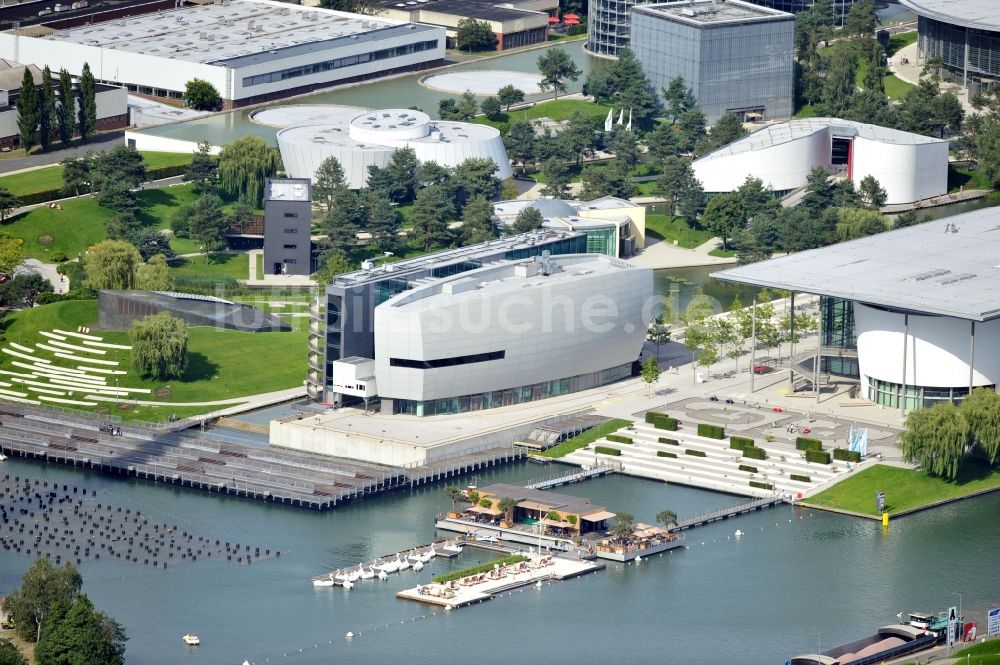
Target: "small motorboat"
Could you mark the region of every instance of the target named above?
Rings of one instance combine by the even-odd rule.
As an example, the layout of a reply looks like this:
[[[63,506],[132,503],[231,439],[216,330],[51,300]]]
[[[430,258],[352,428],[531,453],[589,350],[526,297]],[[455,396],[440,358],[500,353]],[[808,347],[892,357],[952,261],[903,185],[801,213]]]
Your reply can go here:
[[[334,586],[335,582],[332,575],[326,577],[312,580],[313,587],[330,587]]]
[[[191,646],[195,646],[200,644],[200,638],[196,635],[191,634],[186,634],[182,638],[185,644]]]

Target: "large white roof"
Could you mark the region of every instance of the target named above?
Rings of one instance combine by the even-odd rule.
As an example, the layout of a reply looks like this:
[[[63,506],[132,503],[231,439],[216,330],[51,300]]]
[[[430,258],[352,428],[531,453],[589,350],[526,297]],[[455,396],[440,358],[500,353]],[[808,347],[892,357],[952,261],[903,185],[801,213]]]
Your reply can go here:
[[[951,24],[991,31],[1000,31],[1000,4],[995,0],[899,0],[903,5],[920,15]]]
[[[717,272],[712,275],[720,280],[829,296],[902,310],[980,321],[1000,318],[1000,208],[988,208],[944,219]]]
[[[394,148],[417,143],[428,143],[437,144],[479,142],[499,137],[499,131],[492,127],[470,123],[434,120],[420,111],[389,109],[363,112],[348,118],[346,114],[341,115],[336,121],[292,126],[278,132],[279,141],[292,145],[331,145],[352,149]]]
[[[846,137],[860,137],[879,142],[897,145],[914,145],[944,142],[943,140],[922,135],[870,124],[834,118],[816,117],[817,118],[796,119],[769,125],[741,139],[722,147],[695,161],[699,162],[764,149],[798,140],[812,135],[830,128],[836,135]]]

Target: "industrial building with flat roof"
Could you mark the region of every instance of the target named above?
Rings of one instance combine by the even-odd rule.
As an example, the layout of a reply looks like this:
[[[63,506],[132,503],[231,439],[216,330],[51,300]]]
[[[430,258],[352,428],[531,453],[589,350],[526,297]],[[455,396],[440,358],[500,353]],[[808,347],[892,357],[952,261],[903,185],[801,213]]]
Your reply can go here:
[[[842,356],[856,356],[861,393],[876,404],[892,408],[913,409],[943,401],[959,401],[976,387],[996,388],[1000,380],[1000,209],[990,208],[713,273],[719,280],[821,296],[821,366]]]
[[[305,8],[271,0],[219,0],[214,3],[186,5],[183,0],[177,8],[106,20],[99,14],[90,17],[94,22],[72,27],[35,26],[24,33],[0,33],[0,57],[14,57],[59,71],[63,67],[77,76],[86,61],[99,81],[119,83],[140,94],[180,99],[188,81],[198,77],[214,85],[228,107],[257,103],[330,86],[428,67],[444,58],[445,41],[444,28],[316,8]]]
[[[1000,7],[995,0],[900,0],[901,4],[918,14],[918,48],[924,62],[931,58],[941,58],[945,68],[954,73],[959,82],[974,94],[984,87],[995,85],[1000,78]]]
[[[866,176],[874,176],[886,191],[886,205],[906,204],[942,195],[948,191],[948,141],[880,126],[833,118],[810,118],[793,120],[768,126],[694,161],[691,167],[707,193],[733,192],[750,176],[758,178],[780,195],[806,185],[810,171],[819,165],[831,171],[844,167],[848,179],[857,187]]]
[[[447,30],[448,48],[457,48],[456,40],[458,23],[463,19],[470,18],[487,23],[497,37],[497,51],[546,42],[548,38],[549,17],[558,14],[558,0],[514,0],[510,2],[495,2],[488,0],[381,0],[379,16],[402,21],[410,21],[440,26]]]
[[[631,48],[655,91],[664,90],[675,77],[682,76],[692,91],[708,122],[713,123],[725,113],[736,114],[743,122],[789,117],[793,112],[794,85],[793,68],[794,36],[794,18],[792,14],[762,7],[739,0],[690,0],[692,1],[637,5],[631,11]]]

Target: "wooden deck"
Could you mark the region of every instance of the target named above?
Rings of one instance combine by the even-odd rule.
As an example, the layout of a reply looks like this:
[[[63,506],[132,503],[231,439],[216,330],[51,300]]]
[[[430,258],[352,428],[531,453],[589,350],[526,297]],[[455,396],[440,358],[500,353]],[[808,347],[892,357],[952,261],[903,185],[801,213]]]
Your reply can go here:
[[[747,502],[710,511],[680,520],[667,530],[673,532],[682,531],[718,521],[729,519],[736,516],[775,506],[786,501],[783,496],[777,495],[774,496],[754,499]]]

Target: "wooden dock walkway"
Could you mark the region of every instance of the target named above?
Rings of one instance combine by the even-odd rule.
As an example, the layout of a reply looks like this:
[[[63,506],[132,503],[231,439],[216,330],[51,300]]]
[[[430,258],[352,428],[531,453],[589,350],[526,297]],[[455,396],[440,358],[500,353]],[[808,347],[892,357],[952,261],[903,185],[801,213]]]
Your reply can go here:
[[[771,507],[785,502],[785,498],[779,494],[770,497],[758,498],[743,503],[714,510],[679,520],[667,530],[671,532],[678,532],[722,520]]]
[[[575,471],[560,472],[526,485],[524,486],[529,489],[545,490],[551,488],[613,473],[617,470],[612,465],[599,465],[588,469],[579,469]]]

